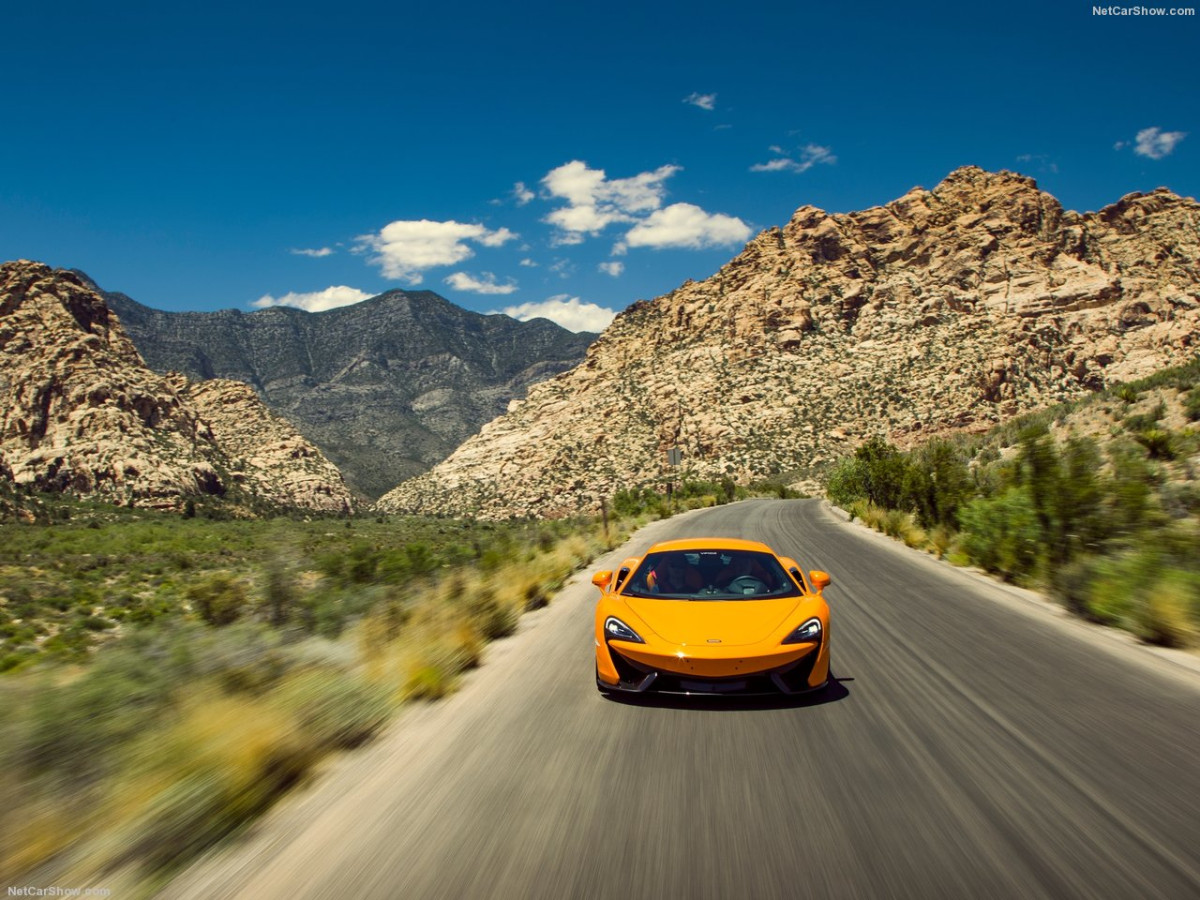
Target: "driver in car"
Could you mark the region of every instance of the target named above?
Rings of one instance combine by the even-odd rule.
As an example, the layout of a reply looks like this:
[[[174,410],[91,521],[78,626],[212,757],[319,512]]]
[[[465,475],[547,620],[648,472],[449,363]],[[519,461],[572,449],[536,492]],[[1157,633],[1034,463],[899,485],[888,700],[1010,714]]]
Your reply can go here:
[[[742,577],[754,578],[763,583],[768,590],[772,588],[770,576],[763,567],[754,557],[743,554],[734,554],[730,561],[717,575],[714,582],[717,587],[725,589],[736,579]]]

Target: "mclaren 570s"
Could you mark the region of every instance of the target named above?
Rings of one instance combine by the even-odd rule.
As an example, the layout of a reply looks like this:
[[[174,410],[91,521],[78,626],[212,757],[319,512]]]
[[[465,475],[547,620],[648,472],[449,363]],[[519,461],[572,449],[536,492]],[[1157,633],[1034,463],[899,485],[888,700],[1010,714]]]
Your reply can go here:
[[[824,688],[829,678],[829,608],[822,592],[831,583],[828,573],[813,570],[804,575],[795,559],[779,556],[763,543],[734,539],[712,538],[662,542],[650,547],[644,556],[626,559],[616,571],[598,571],[591,580],[602,592],[595,615],[596,684],[602,693],[658,693],[709,695],[741,694],[799,694]]]

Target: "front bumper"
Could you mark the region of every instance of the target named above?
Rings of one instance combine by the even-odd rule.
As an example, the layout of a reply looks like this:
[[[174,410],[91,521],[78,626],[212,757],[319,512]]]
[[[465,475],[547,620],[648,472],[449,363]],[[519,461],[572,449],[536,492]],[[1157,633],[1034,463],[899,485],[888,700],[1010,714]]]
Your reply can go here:
[[[610,642],[598,647],[597,688],[608,693],[716,696],[797,695],[821,689],[826,686],[828,675],[827,645],[822,641],[781,648],[768,654],[736,660],[657,655],[647,649],[633,645],[616,647]],[[609,677],[617,675],[615,683],[605,678],[606,670]]]

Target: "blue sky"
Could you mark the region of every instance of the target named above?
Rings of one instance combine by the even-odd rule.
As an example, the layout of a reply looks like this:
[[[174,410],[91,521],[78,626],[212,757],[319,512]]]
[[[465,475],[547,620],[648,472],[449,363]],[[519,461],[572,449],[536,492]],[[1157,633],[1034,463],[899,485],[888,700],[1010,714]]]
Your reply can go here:
[[[0,259],[29,258],[86,271],[102,285],[157,308],[203,310],[287,302],[317,308],[400,288],[429,289],[476,311],[551,312],[573,328],[602,326],[606,313],[711,274],[760,229],[782,224],[804,203],[841,213],[883,203],[966,164],[1025,172],[1071,209],[1090,210],[1163,184],[1188,197],[1200,194],[1199,16],[1095,15],[1091,3],[771,3],[355,3],[58,3],[5,11],[0,76],[5,125],[0,143]]]

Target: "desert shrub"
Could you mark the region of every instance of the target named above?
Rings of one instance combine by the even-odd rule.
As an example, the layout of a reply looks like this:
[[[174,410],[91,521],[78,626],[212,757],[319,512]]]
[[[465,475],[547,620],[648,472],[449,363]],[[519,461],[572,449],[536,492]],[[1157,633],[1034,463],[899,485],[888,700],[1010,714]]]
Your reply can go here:
[[[226,691],[233,693],[261,694],[272,688],[287,671],[289,663],[280,634],[267,627],[246,622],[218,631],[200,631],[189,641],[185,651],[190,654],[189,665],[198,676],[216,680]]]
[[[280,690],[279,703],[293,715],[307,742],[324,749],[353,747],[365,741],[381,727],[390,712],[386,691],[340,671],[327,669],[304,671],[286,680]]]
[[[1132,384],[1120,384],[1113,387],[1113,391],[1114,395],[1126,403],[1133,403],[1137,401],[1139,394],[1138,390]]]
[[[166,709],[170,702],[171,682],[152,666],[147,666],[132,653],[116,651],[110,655],[102,657],[84,677],[62,683],[46,678],[38,683],[29,701],[29,729],[21,755],[23,766],[31,773],[52,773],[68,783],[92,782],[112,769],[115,755],[121,746],[141,733],[147,722]]]
[[[847,457],[838,461],[831,470],[826,485],[827,498],[834,504],[848,510],[859,500],[865,501],[865,488],[859,466],[853,457]]]
[[[1041,533],[1033,501],[1027,488],[1015,486],[992,498],[978,498],[963,508],[960,517],[963,527],[962,548],[973,562],[1012,581],[1032,571],[1037,560]]]
[[[283,560],[273,556],[264,567],[261,606],[269,623],[277,628],[293,618],[297,608],[300,593],[296,581],[295,574]]]
[[[1145,448],[1150,458],[1158,460],[1171,460],[1175,458],[1171,432],[1161,428],[1148,428],[1137,432],[1133,436],[1135,441]]]
[[[952,527],[956,522],[959,509],[972,493],[972,485],[964,454],[950,442],[934,439],[910,455],[910,462],[905,471],[903,489],[903,504],[917,514],[919,524],[927,528],[939,525]]]
[[[1164,403],[1160,402],[1147,413],[1126,416],[1121,423],[1128,432],[1137,433],[1153,430],[1158,423],[1166,415],[1166,408]]]
[[[1194,646],[1200,633],[1200,574],[1195,569],[1197,536],[1185,531],[1165,529],[1155,533],[1147,533],[1115,555],[1101,560],[1095,565],[1095,574],[1087,588],[1085,610],[1094,619],[1132,631],[1147,641],[1172,646]]]
[[[1185,414],[1190,421],[1195,421],[1200,420],[1200,388],[1193,388],[1186,396],[1184,402],[1184,410]]]
[[[1109,455],[1112,467],[1112,478],[1108,485],[1107,496],[1104,503],[1108,536],[1118,536],[1133,534],[1146,525],[1151,517],[1154,489],[1160,479],[1158,474],[1141,453],[1127,442],[1119,441],[1109,446]]]
[[[926,547],[939,559],[945,558],[954,542],[954,530],[944,525],[939,525],[928,531]]]
[[[1170,567],[1159,575],[1144,594],[1144,603],[1140,604],[1137,613],[1139,632],[1147,641],[1168,646],[1183,647],[1194,646],[1200,633],[1200,572]]]
[[[410,572],[415,575],[426,575],[441,566],[442,561],[429,544],[424,542],[411,542],[405,545],[404,550]]]
[[[1086,590],[1085,611],[1090,617],[1099,622],[1124,628],[1131,631],[1138,631],[1139,619],[1139,607],[1145,604],[1144,593],[1148,584],[1155,579],[1161,563],[1159,555],[1155,552],[1130,550],[1119,555],[1099,560]]]
[[[519,616],[518,610],[511,605],[501,602],[493,588],[487,585],[478,587],[467,597],[466,608],[469,616],[483,637],[490,640],[511,634],[516,628]]]
[[[854,458],[858,468],[858,482],[865,498],[873,504],[886,509],[900,508],[903,495],[903,487],[907,471],[907,464],[903,455],[894,447],[881,438],[876,437],[870,439],[857,449]]]
[[[906,523],[907,516],[902,512],[894,509],[887,509],[884,514],[882,524],[884,533],[893,538],[898,538],[902,536]]]
[[[86,660],[92,641],[88,630],[78,623],[73,623],[46,640],[41,646],[42,651],[51,656],[70,662],[82,662]]]
[[[153,870],[168,870],[211,846],[270,805],[290,785],[297,781],[316,759],[316,748],[306,741],[288,714],[277,706],[223,698],[213,698],[192,704],[179,723],[143,753],[162,760],[159,779],[165,782],[130,829],[126,858]]]
[[[186,595],[197,615],[209,625],[220,626],[232,624],[242,615],[247,603],[247,591],[244,583],[230,572],[215,572],[196,581],[186,589]]]
[[[355,541],[345,551],[341,561],[339,575],[343,582],[351,584],[364,584],[374,580],[379,566],[381,555],[379,551],[369,544],[361,541]]]

